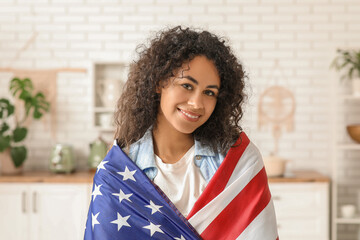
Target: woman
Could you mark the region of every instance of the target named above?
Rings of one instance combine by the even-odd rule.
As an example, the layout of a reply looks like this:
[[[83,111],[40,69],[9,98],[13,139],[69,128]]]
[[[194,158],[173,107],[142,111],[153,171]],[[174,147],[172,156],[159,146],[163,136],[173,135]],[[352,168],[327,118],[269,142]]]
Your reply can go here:
[[[245,97],[245,74],[241,65],[225,41],[206,31],[197,31],[179,26],[174,28],[162,31],[152,40],[149,47],[143,45],[139,47],[139,59],[131,65],[128,79],[122,94],[118,102],[115,120],[117,127],[114,145],[99,167],[94,179],[94,187],[92,202],[90,206],[85,239],[104,239],[111,236],[116,239],[277,239],[275,214],[260,153],[243,132],[239,123],[243,114],[243,101]]]

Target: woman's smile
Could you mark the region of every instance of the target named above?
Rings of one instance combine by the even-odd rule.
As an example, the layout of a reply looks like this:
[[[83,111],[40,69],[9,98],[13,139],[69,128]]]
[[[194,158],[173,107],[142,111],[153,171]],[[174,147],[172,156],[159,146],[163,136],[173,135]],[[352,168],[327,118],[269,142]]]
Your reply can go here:
[[[201,115],[200,114],[196,114],[192,112],[181,109],[178,108],[179,113],[187,120],[193,122],[194,122],[198,121]]]

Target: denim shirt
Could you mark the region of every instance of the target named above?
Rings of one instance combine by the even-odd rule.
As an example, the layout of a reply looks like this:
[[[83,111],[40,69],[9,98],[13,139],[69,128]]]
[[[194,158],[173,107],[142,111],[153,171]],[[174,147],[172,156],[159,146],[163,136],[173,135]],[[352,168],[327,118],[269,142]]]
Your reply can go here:
[[[158,170],[155,161],[152,133],[151,128],[146,131],[143,137],[136,142],[130,145],[130,147],[128,155],[143,172],[152,180],[154,179],[157,174]],[[210,147],[199,142],[195,140],[195,152],[194,163],[199,169],[206,182],[210,180],[217,170],[222,162],[225,156],[218,152],[216,152]]]

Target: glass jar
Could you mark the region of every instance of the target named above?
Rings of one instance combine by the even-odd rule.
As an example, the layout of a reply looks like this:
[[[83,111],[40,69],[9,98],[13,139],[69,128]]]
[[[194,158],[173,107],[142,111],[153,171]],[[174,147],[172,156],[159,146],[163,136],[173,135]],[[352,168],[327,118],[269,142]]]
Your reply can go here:
[[[50,162],[49,167],[52,172],[59,173],[70,173],[74,171],[75,170],[75,166],[74,153],[72,145],[66,144],[62,144],[58,143],[52,148],[50,158]]]

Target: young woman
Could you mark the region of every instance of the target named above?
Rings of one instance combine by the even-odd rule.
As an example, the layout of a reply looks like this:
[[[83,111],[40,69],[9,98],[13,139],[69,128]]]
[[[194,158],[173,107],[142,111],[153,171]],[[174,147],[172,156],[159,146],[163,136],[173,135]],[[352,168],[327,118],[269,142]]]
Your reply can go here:
[[[242,118],[245,95],[245,75],[242,66],[224,40],[206,31],[199,31],[179,26],[159,32],[151,42],[149,48],[142,44],[139,48],[139,58],[131,65],[127,82],[117,105],[115,120],[117,126],[114,145],[99,167],[94,179],[94,186],[85,235],[85,239],[184,239],[277,239],[276,221],[274,210],[260,153],[243,132],[239,122]]]

